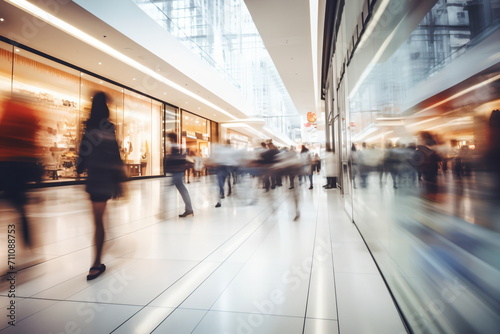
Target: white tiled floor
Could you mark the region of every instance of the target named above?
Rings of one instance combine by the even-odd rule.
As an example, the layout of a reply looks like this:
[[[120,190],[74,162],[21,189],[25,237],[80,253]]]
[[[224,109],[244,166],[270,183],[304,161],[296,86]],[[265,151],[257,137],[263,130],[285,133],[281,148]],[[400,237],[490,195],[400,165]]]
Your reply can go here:
[[[183,211],[182,200],[167,178],[129,181],[127,199],[109,202],[106,217],[107,230],[104,261],[108,269],[101,277],[88,283],[85,279],[92,255],[92,225],[89,202],[82,186],[69,186],[39,189],[30,194],[29,213],[38,242],[30,254],[23,250],[19,239],[16,244],[16,264],[15,299],[9,298],[10,283],[3,279],[0,292],[1,320],[1,333],[232,333],[302,333],[311,334],[334,333],[360,334],[367,333],[400,334],[406,332],[394,305],[373,261],[358,232],[345,213],[338,190],[322,190],[323,179],[317,175],[314,189],[309,191],[305,185],[299,188],[301,219],[293,221],[295,213],[287,186],[274,189],[268,195],[258,190],[258,202],[250,206],[249,183],[239,185],[234,194],[224,199],[221,208],[215,208],[215,189],[209,178],[188,184],[196,216],[182,219],[176,216]],[[17,219],[15,213],[3,201],[0,205],[0,245],[6,245],[7,226]],[[8,325],[8,304],[15,300],[16,327]],[[7,272],[6,252],[0,260],[1,271]]]

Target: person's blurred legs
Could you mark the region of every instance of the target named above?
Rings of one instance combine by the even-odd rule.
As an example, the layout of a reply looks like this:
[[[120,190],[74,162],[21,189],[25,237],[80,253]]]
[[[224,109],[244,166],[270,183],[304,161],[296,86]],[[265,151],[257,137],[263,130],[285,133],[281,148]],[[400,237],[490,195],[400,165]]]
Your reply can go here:
[[[29,223],[26,213],[25,206],[27,202],[27,194],[26,196],[28,177],[25,164],[18,162],[11,162],[7,161],[5,162],[0,162],[0,175],[1,179],[0,181],[1,187],[4,192],[5,197],[20,215],[20,220],[22,232],[22,236],[25,246],[29,249],[32,245],[32,240],[30,232]]]
[[[177,173],[173,173],[172,176],[172,181],[175,186],[179,192],[184,202],[185,206],[185,212],[182,214],[178,216],[180,217],[186,217],[190,215],[193,215],[193,210],[189,193],[183,182],[183,172],[179,172]]]
[[[87,277],[88,280],[93,279],[99,276],[105,270],[105,266],[101,262],[102,251],[104,242],[105,235],[103,218],[107,202],[108,201],[92,201],[92,208],[94,220],[95,230],[94,238],[95,244],[95,258],[92,266]]]

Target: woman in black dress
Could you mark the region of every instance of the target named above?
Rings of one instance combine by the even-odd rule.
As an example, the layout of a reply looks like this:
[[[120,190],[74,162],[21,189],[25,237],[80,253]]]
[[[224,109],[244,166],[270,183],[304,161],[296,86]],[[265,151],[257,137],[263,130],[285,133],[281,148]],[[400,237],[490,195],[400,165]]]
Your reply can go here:
[[[93,97],[90,117],[85,124],[85,130],[80,144],[79,155],[77,170],[79,174],[86,170],[88,176],[86,182],[86,191],[90,196],[95,226],[95,258],[86,280],[91,280],[96,278],[105,271],[106,267],[101,261],[102,252],[105,234],[103,222],[103,217],[108,199],[119,197],[121,194],[121,183],[124,179],[124,164],[121,159],[118,144],[116,138],[114,124],[109,121],[109,110],[107,105],[108,97],[104,92],[97,92]]]

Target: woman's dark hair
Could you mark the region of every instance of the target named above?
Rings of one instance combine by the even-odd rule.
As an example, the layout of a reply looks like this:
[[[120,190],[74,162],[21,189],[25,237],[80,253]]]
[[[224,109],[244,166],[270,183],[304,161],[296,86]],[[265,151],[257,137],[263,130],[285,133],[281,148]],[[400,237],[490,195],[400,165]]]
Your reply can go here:
[[[93,97],[90,117],[88,123],[96,125],[103,119],[108,119],[110,114],[107,104],[109,98],[107,94],[101,91],[96,93]]]
[[[430,132],[426,131],[421,131],[419,134],[421,139],[422,139],[426,146],[433,146],[437,144],[436,140],[435,140],[433,135]]]

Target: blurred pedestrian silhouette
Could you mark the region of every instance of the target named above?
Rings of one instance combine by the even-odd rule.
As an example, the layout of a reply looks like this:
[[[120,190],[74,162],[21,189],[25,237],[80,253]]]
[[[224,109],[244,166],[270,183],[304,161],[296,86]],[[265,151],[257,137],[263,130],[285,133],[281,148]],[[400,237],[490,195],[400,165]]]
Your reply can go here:
[[[178,216],[182,218],[194,215],[190,195],[184,183],[183,178],[186,170],[192,166],[192,163],[187,159],[186,155],[178,143],[178,138],[176,133],[171,132],[166,135],[170,143],[170,151],[168,155],[166,155],[164,162],[164,169],[166,173],[172,173],[172,183],[178,190],[185,204],[185,209],[184,213]]]
[[[84,133],[81,139],[79,151],[79,158],[77,164],[77,173],[80,174],[87,170],[87,176],[85,192],[89,193],[92,204],[92,208],[95,227],[95,257],[86,280],[91,280],[96,278],[105,271],[106,267],[101,261],[102,252],[105,235],[103,218],[108,199],[121,197],[123,195],[121,182],[125,180],[124,164],[120,156],[119,147],[116,139],[115,126],[109,119],[110,114],[107,104],[109,97],[103,92],[98,92],[93,96],[90,117],[85,123]]]
[[[327,181],[326,185],[322,187],[326,189],[331,189],[336,188],[338,173],[338,163],[337,163],[335,154],[332,149],[328,147],[325,152],[325,172]]]
[[[309,189],[313,189],[313,175],[312,162],[312,158],[309,150],[305,145],[301,145],[300,158],[304,167],[303,171],[303,175],[300,176],[301,180],[303,178],[305,179],[306,174],[308,176],[310,185]]]
[[[11,98],[6,98],[3,102],[0,111],[0,190],[4,191],[5,198],[12,204],[19,214],[22,231],[22,236],[25,246],[29,248],[33,245],[32,236],[30,232],[30,225],[27,216],[25,206],[27,202],[27,196],[26,192],[30,182],[40,182],[42,175],[41,168],[39,163],[40,153],[36,140],[37,132],[39,128],[39,118],[36,110],[29,96],[17,93],[13,93]]]
[[[213,146],[212,153],[209,159],[209,163],[216,173],[217,183],[217,202],[215,207],[221,207],[221,200],[225,198],[225,189],[226,179],[228,179],[228,196],[232,193],[232,188],[230,178],[237,169],[240,162],[239,160],[240,156],[239,152],[232,148],[229,140],[224,144],[214,144]]]
[[[436,201],[438,193],[438,177],[439,163],[441,159],[440,155],[436,152],[435,147],[437,143],[433,134],[427,131],[423,131],[419,133],[419,145],[417,145],[416,152],[418,157],[415,161],[419,161],[418,168],[419,174],[422,175],[424,186],[424,197],[431,200]]]

